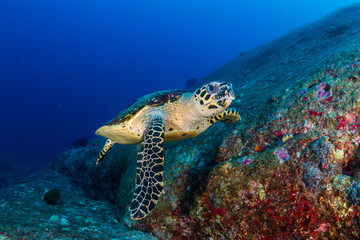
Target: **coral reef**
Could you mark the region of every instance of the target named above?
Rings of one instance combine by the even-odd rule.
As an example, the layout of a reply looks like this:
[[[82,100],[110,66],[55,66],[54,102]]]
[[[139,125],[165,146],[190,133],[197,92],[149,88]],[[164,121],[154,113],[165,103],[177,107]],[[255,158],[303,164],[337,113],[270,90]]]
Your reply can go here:
[[[200,162],[204,156],[191,153],[192,146],[177,146],[170,155],[170,159],[165,166],[164,194],[154,211],[147,219],[138,222],[130,221],[127,215],[122,219],[134,228],[149,231],[161,239],[254,239],[360,239],[360,206],[360,191],[358,161],[360,111],[358,82],[349,81],[350,76],[360,74],[360,69],[356,65],[345,70],[333,68],[331,76],[325,69],[300,85],[286,91],[274,112],[260,126],[250,122],[239,125],[223,139],[213,165],[207,166],[197,166],[195,162]],[[319,89],[330,92],[319,97]],[[335,62],[345,62],[344,57],[340,56]]]
[[[324,183],[330,182],[334,177],[340,175],[342,171],[341,164],[338,160],[343,160],[341,159],[333,159],[330,157],[334,156],[335,149],[334,145],[329,142],[325,141],[325,137],[321,137],[310,144],[310,146],[302,154],[303,156],[312,157],[308,161],[304,162],[302,167],[303,173],[303,180],[307,187],[311,189],[315,192],[319,192],[325,185]]]
[[[348,18],[346,27],[340,19],[341,14],[337,12],[305,29],[301,29],[260,49],[243,55],[211,74],[202,81],[209,81],[213,79],[233,79],[236,93],[240,98],[233,104],[240,109],[244,120],[234,127],[217,125],[191,142],[168,145],[164,169],[164,192],[153,212],[143,221],[131,221],[126,210],[119,211],[119,218],[131,227],[149,232],[162,239],[360,239],[360,178],[359,157],[360,95],[359,80],[360,71],[359,50],[354,43],[360,40],[360,30],[354,26],[360,22],[350,17],[360,11],[359,5],[342,10]],[[320,42],[319,27],[328,22],[335,24],[323,33],[326,40]],[[301,33],[313,36],[291,45],[288,40]],[[120,208],[125,209],[129,201],[123,194]],[[283,47],[279,43],[283,44],[295,54],[281,54]],[[279,46],[279,55],[273,54],[274,46]],[[279,72],[275,78],[269,75],[274,73],[274,68]],[[253,60],[245,55],[255,53]],[[288,63],[274,66],[280,60]],[[344,48],[344,42],[351,42]],[[207,154],[203,154],[206,145]],[[258,67],[255,72],[255,62]]]

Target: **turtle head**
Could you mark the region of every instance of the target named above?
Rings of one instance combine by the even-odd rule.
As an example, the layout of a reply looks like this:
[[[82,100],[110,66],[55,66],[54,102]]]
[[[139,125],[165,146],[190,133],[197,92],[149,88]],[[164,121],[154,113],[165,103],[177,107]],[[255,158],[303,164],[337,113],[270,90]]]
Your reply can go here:
[[[194,98],[198,106],[203,113],[207,116],[213,116],[218,114],[225,110],[231,103],[235,98],[234,92],[232,86],[232,84],[224,82],[211,82],[196,90],[194,94]]]

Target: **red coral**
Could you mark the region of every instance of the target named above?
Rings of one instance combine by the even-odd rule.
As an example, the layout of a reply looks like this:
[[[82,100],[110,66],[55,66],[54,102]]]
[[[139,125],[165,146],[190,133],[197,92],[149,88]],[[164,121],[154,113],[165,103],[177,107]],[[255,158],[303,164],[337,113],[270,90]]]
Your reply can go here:
[[[329,76],[335,77],[334,69],[329,69],[324,73]]]
[[[330,96],[329,98],[325,99],[327,102],[331,102],[333,100],[334,96]]]
[[[309,113],[310,118],[318,116],[322,116],[323,114],[323,112],[318,113],[318,112],[310,110]]]
[[[280,138],[284,137],[283,136],[283,135],[282,131],[278,130],[274,132],[274,135]]]
[[[352,114],[348,113],[350,114],[346,114],[346,116],[342,117],[339,116],[336,118],[338,122],[337,129],[340,130],[348,130],[349,126],[350,127],[355,129],[358,125],[359,126],[358,124],[352,125],[350,124],[354,124],[356,119],[356,117]]]
[[[179,205],[170,213],[174,216],[176,216],[180,215],[180,205]]]
[[[208,218],[212,217],[216,217],[218,215],[224,215],[225,213],[225,211],[223,207],[215,208],[216,207],[212,204],[209,204],[208,207],[208,211],[204,212],[204,216]]]

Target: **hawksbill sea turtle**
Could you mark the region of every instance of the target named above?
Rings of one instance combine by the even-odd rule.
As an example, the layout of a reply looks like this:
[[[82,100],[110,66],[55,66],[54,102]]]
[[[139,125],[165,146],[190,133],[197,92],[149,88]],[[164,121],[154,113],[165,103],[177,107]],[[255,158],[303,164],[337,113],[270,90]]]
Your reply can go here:
[[[96,163],[97,164],[103,159],[108,151],[115,143],[124,144],[138,144],[137,169],[135,188],[131,204],[129,208],[131,214],[131,218],[135,220],[141,219],[147,216],[155,206],[163,190],[163,175],[164,153],[163,146],[164,142],[176,141],[182,139],[195,137],[203,132],[213,124],[218,121],[225,123],[233,123],[240,120],[240,114],[234,109],[227,109],[231,103],[235,98],[233,89],[231,84],[224,82],[210,82],[193,92],[189,92],[184,90],[165,90],[146,95],[139,99],[133,104],[121,112],[114,118],[95,132],[108,139],[100,153]]]

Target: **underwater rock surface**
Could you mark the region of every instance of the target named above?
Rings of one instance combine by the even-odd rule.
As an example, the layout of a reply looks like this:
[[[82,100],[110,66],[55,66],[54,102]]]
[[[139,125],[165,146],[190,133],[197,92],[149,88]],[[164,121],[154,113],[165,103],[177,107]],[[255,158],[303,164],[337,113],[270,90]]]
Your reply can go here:
[[[81,187],[83,189],[87,196],[99,200],[105,200],[115,203],[115,193],[121,180],[121,176],[125,173],[131,163],[128,159],[131,158],[136,158],[136,147],[134,146],[115,145],[110,152],[104,161],[97,167],[94,161],[94,158],[96,160],[104,143],[103,139],[99,138],[94,138],[85,147],[77,147],[62,153],[55,157],[50,166],[50,168],[69,177],[74,185]]]
[[[107,239],[112,240],[125,239],[138,239],[153,240],[157,238],[143,232],[131,229],[119,223],[114,214],[114,206],[106,201],[98,201],[85,197],[83,191],[72,184],[70,178],[48,168],[46,168],[41,171],[23,180],[17,185],[9,186],[0,190],[0,239],[19,240],[23,240],[56,239],[61,240],[84,239]],[[44,200],[45,194],[52,188],[58,189],[61,194],[61,198],[56,205],[48,205]]]
[[[74,237],[67,234],[68,229],[82,229],[88,236],[109,239],[121,236],[143,239],[154,239],[151,235],[163,239],[360,239],[360,19],[360,3],[334,12],[320,20],[297,29],[278,39],[241,54],[203,79],[196,82],[193,88],[214,80],[232,81],[237,99],[232,105],[242,114],[242,121],[229,125],[218,123],[196,138],[165,144],[164,191],[153,212],[143,220],[131,221],[128,209],[133,194],[136,168],[136,147],[116,145],[96,168],[96,159],[105,139],[96,138],[83,147],[72,149],[56,157],[49,168],[28,182],[0,190],[1,199],[15,198],[23,194],[39,200],[37,204],[15,202],[10,206],[19,212],[22,203],[31,221],[52,230],[47,232],[62,239]],[[50,188],[57,188],[61,193],[61,205],[49,206],[40,198]],[[0,234],[10,234],[12,223],[0,225]],[[104,219],[101,225],[87,220],[92,219]],[[0,207],[9,207],[9,202],[0,200]],[[9,211],[5,217],[24,215]],[[150,234],[128,229],[123,224]],[[39,212],[38,208],[46,208],[46,213]],[[48,226],[59,223],[56,229]],[[24,186],[31,186],[30,190],[23,190]],[[116,211],[117,219],[111,217]],[[13,225],[18,223],[14,217]],[[25,224],[30,229],[35,229]]]
[[[131,194],[125,204],[123,192],[118,193],[122,206],[123,221],[133,228],[147,231],[162,239],[350,239],[360,239],[360,169],[359,165],[360,123],[360,20],[360,4],[337,11],[316,22],[302,27],[276,40],[244,53],[198,82],[195,87],[213,80],[232,81],[236,94],[236,100],[231,107],[236,107],[242,116],[242,121],[231,126],[216,124],[206,132],[194,139],[166,145],[164,173],[164,193],[152,213],[142,221],[131,221],[126,210]],[[128,183],[121,185],[119,189],[132,185],[134,180],[130,177]]]

